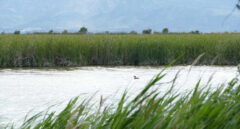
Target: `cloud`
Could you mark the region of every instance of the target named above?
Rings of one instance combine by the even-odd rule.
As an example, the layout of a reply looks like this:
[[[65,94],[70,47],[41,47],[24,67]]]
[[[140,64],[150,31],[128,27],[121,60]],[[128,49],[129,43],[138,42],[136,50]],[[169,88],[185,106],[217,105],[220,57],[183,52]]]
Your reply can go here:
[[[7,10],[9,10],[11,12],[16,13],[16,10],[13,8],[7,8]]]
[[[231,15],[232,16],[239,17],[240,16],[240,12],[239,11],[234,9],[235,10],[231,9],[233,10],[225,9],[220,9],[214,8],[216,9],[211,9],[212,13],[215,15],[222,16],[226,16]]]
[[[39,27],[28,27],[23,29],[20,31],[25,32],[29,32],[38,31],[42,31],[43,29]]]

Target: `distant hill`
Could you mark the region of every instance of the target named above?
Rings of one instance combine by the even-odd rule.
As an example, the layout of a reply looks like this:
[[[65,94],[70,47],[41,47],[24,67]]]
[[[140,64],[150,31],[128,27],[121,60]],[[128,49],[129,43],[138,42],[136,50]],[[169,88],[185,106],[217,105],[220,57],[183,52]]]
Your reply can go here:
[[[114,31],[127,31],[134,30],[141,31],[142,29],[151,28],[159,31],[166,27],[167,27],[172,31],[184,31],[199,30],[204,32],[231,31],[240,31],[240,12],[236,12],[223,24],[225,18],[231,11],[234,6],[236,1],[232,0],[176,0],[66,0],[23,0],[10,0],[6,1],[0,1],[0,31],[13,31],[17,29],[24,31],[47,31],[51,29],[59,31],[66,29],[76,31],[82,26],[87,26],[91,32],[107,31],[105,30]]]

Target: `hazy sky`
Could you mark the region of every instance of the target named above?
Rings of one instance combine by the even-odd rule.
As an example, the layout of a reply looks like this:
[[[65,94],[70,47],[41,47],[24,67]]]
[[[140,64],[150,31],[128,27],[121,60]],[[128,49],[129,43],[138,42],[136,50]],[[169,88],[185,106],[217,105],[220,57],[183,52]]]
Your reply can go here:
[[[161,31],[164,27],[168,27],[172,31],[185,31],[198,30],[206,32],[229,31],[240,31],[240,11],[236,11],[228,18],[223,25],[224,20],[236,4],[237,0],[0,0],[0,31],[13,31],[17,29],[24,31],[46,31],[50,29],[61,31],[65,29],[76,31],[82,26],[87,26],[91,32],[96,32],[109,30],[110,31],[127,31],[134,30],[141,31],[142,29],[151,28],[157,31]]]

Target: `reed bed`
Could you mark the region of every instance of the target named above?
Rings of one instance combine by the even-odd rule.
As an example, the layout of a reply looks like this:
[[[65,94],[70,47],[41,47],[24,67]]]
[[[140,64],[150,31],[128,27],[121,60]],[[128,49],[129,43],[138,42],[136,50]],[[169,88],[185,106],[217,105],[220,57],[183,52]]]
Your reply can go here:
[[[174,88],[175,77],[172,82],[173,86],[165,93],[160,93],[159,88],[161,88],[158,83],[166,75],[162,72],[151,80],[147,86],[138,94],[136,96],[132,96],[125,92],[117,103],[118,104],[108,105],[104,104],[104,99],[101,98],[99,103],[91,104],[92,99],[84,99],[76,98],[70,101],[66,107],[60,113],[52,112],[39,113],[25,120],[25,122],[18,129],[239,129],[240,125],[240,84],[237,77],[225,85],[220,86],[216,89],[212,89],[208,88],[210,83],[206,84],[203,88],[200,88],[200,81],[196,83],[195,89],[184,94],[182,93],[177,93]],[[15,126],[10,126],[6,129],[10,128],[15,129]]]
[[[175,64],[184,65],[191,64],[198,56],[204,53],[204,55],[198,63],[200,65],[235,65],[240,63],[240,34],[175,34],[153,35],[77,35],[32,35],[28,35],[0,35],[0,67],[42,67],[65,66],[75,66],[98,65],[108,66],[117,65],[165,65],[170,63],[173,59],[180,58]]]

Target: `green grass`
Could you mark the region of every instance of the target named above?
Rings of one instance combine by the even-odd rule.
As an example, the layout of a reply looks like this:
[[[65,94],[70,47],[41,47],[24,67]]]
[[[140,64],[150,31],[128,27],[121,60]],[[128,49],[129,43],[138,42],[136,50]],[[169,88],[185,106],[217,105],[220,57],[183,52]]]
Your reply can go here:
[[[171,34],[169,35],[0,35],[0,67],[34,67],[57,66],[75,66],[98,65],[103,65],[107,66],[116,65],[165,65],[174,59],[179,58],[176,64],[183,65],[191,64],[198,56],[204,53],[204,55],[199,62],[199,65],[211,64],[220,65],[235,65],[240,63],[240,34],[201,34],[197,35],[191,34]]]
[[[173,85],[168,92],[164,93],[159,92],[157,83],[165,76],[162,72],[154,78],[148,84],[140,93],[135,96],[129,96],[126,91],[115,105],[108,105],[104,104],[104,99],[101,98],[99,104],[92,104],[92,99],[82,99],[76,98],[70,101],[66,107],[59,113],[54,112],[40,113],[25,120],[25,122],[21,125],[20,129],[239,129],[240,125],[240,85],[239,81],[236,77],[226,85],[216,89],[210,89],[208,88],[210,84],[206,84],[204,88],[200,88],[200,80],[196,85],[193,91],[182,94],[175,92]],[[174,86],[174,83],[175,78],[172,82]]]

